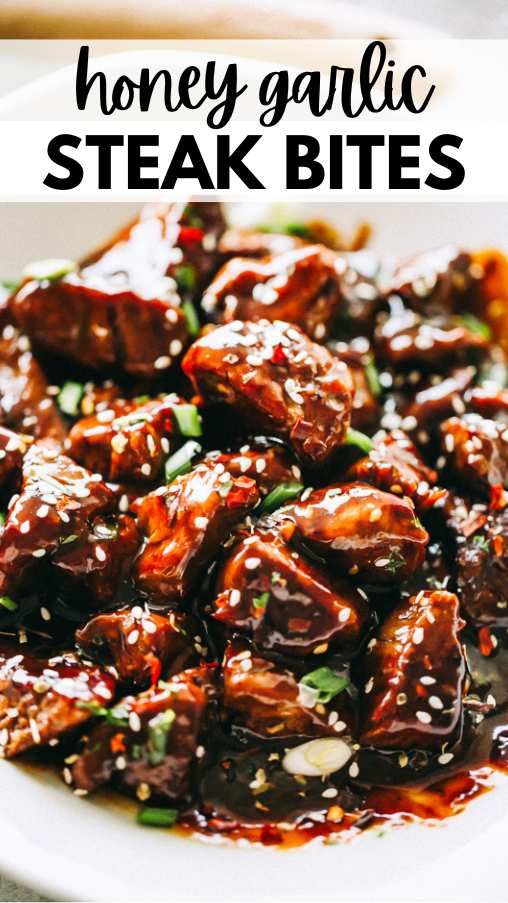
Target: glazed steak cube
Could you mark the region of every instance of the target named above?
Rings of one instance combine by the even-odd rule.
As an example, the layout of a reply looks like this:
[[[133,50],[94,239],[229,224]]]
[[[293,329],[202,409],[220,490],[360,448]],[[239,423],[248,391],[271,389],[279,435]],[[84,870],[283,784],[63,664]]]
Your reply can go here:
[[[489,342],[485,336],[467,325],[467,320],[462,321],[458,318],[437,318],[426,320],[409,310],[404,309],[400,314],[390,317],[378,329],[376,335],[376,344],[379,355],[385,362],[393,367],[411,367],[420,366],[434,371],[442,369],[455,360],[467,361],[467,352],[481,352],[487,349]]]
[[[301,479],[301,472],[299,467],[291,462],[291,457],[282,446],[275,445],[265,450],[245,445],[238,453],[228,453],[212,452],[204,459],[223,464],[232,477],[247,476],[255,481],[261,496],[265,496],[274,488],[283,484],[293,483]]]
[[[199,733],[203,725],[209,693],[213,692],[213,668],[205,666],[199,669],[183,672],[158,687],[154,687],[137,696],[128,696],[115,706],[109,719],[93,729],[83,752],[72,768],[72,777],[76,788],[89,791],[111,780],[123,790],[143,800],[171,801],[184,799],[190,788],[192,767],[195,759]]]
[[[4,326],[0,339],[0,423],[12,429],[39,438],[50,437],[62,441],[65,435],[64,425],[52,398],[48,393],[47,381],[40,366],[32,354],[30,340],[10,323]]]
[[[233,713],[233,717],[249,730],[263,737],[275,739],[292,735],[323,736],[351,734],[353,729],[353,719],[348,694],[343,691],[336,696],[329,705],[320,704],[307,687],[300,685],[294,673],[260,656],[243,641],[235,640],[226,647],[223,665],[224,693],[224,706]]]
[[[222,464],[204,464],[199,465],[188,474],[179,477],[168,486],[159,488],[144,498],[139,508],[139,524],[146,537],[146,543],[135,564],[135,578],[138,588],[148,594],[151,599],[162,604],[181,602],[195,586],[205,568],[218,552],[232,528],[254,507],[259,497],[255,481],[245,476],[233,478]]]
[[[36,745],[45,744],[88,720],[91,716],[91,707],[109,705],[115,690],[115,682],[113,676],[98,668],[83,664],[72,654],[57,656],[49,660],[36,658],[25,652],[25,647],[11,648],[5,647],[0,650],[0,750],[2,756],[10,758]]]
[[[72,536],[79,537],[88,531],[91,520],[97,515],[110,512],[114,505],[115,497],[112,491],[97,477],[82,468],[69,458],[59,454],[59,444],[51,440],[44,440],[33,445],[24,457],[22,494],[12,497],[4,529],[0,535],[0,594],[11,595],[24,590],[35,577],[40,566],[44,566],[60,545]]]
[[[21,469],[23,457],[31,441],[32,438],[15,433],[10,430],[0,427],[0,487],[3,487],[7,482],[21,473]]]
[[[127,401],[118,401],[95,415],[78,421],[69,434],[67,446],[70,455],[90,470],[100,472],[105,479],[113,481],[132,480],[153,481],[158,477],[171,449],[170,439],[180,433],[174,414],[174,407],[184,402],[174,394],[140,404]]]
[[[53,555],[51,563],[62,591],[86,606],[86,610],[93,610],[110,604],[121,595],[122,586],[129,574],[140,543],[140,539],[136,523],[133,517],[126,515],[120,515],[115,518],[96,517],[90,524],[89,529],[80,534],[71,534],[61,542]]]
[[[180,204],[144,208],[139,220],[122,231],[105,249],[83,263],[78,270],[56,279],[29,279],[9,302],[15,319],[36,343],[50,352],[69,357],[83,365],[98,369],[118,367],[133,375],[153,377],[168,368],[181,353],[189,338],[185,316],[179,305],[190,289],[195,290],[213,267],[214,255],[203,248],[206,235],[211,246],[224,227],[218,205],[201,205],[198,212],[204,227],[199,229],[187,224],[189,216]]]
[[[375,644],[371,643],[364,660],[364,684],[361,744],[383,748],[413,748],[438,749],[457,738],[461,728],[462,712],[462,691],[465,674],[465,662],[458,634],[463,624],[459,617],[459,602],[456,595],[443,591],[423,591],[402,603],[389,615],[378,631]]]
[[[218,243],[218,251],[222,259],[239,258],[262,258],[276,256],[304,247],[305,243],[301,238],[284,233],[258,232],[247,229],[237,229],[231,228],[225,230]]]
[[[474,366],[454,368],[448,377],[436,382],[432,376],[423,381],[423,385],[416,391],[405,412],[405,417],[412,418],[418,427],[433,430],[446,418],[465,408],[464,401],[464,395],[473,382],[477,372]]]
[[[327,460],[342,442],[350,423],[352,382],[347,366],[335,358],[324,348],[310,341],[298,328],[282,322],[271,323],[263,319],[257,323],[236,321],[216,329],[194,343],[183,361],[183,369],[193,382],[197,391],[210,401],[232,405],[243,420],[268,435],[276,435],[290,442],[295,453],[308,464],[317,466]]]
[[[311,655],[320,656],[332,650],[350,654],[358,645],[369,618],[368,607],[358,591],[343,581],[331,581],[326,573],[307,561],[269,533],[258,533],[244,539],[232,549],[219,575],[217,585],[218,595],[214,603],[214,618],[231,628],[250,635],[261,649],[299,657]]]
[[[283,320],[297,325],[312,338],[320,342],[327,337],[341,301],[339,274],[335,265],[337,258],[335,254],[321,245],[313,245],[292,250],[280,255],[258,261],[250,259],[237,257],[229,261],[219,272],[208,288],[202,302],[204,310],[218,323],[227,323],[237,320]]]
[[[438,473],[425,465],[414,445],[405,433],[400,430],[395,430],[390,433],[379,433],[374,440],[374,446],[367,456],[361,458],[350,467],[346,475],[348,479],[366,482],[397,495],[404,495],[412,499],[417,510],[425,510],[443,497],[446,491],[435,487]]]
[[[504,510],[483,516],[484,524],[471,535],[468,530],[459,540],[456,557],[457,575],[457,589],[464,615],[476,626],[489,626],[502,628],[508,626],[508,511]]]
[[[443,448],[448,458],[449,464],[455,476],[464,484],[475,491],[487,496],[496,488],[508,487],[508,432],[504,424],[472,414],[468,414],[461,418],[455,417],[448,419],[441,427]]]
[[[136,606],[132,608],[98,615],[76,632],[76,641],[86,654],[94,658],[104,656],[114,665],[120,680],[141,686],[156,683],[161,673],[178,673],[194,653],[194,646],[185,629],[186,622],[184,617],[174,612],[163,616]]]
[[[315,490],[305,501],[281,509],[274,517],[286,539],[320,556],[341,573],[351,575],[373,585],[400,583],[422,565],[429,536],[415,516],[414,508],[410,499],[399,497],[363,483],[351,483]]]
[[[398,294],[409,307],[428,315],[429,310],[438,313],[462,312],[465,303],[478,288],[478,278],[481,272],[474,264],[471,255],[452,245],[448,245],[413,256],[400,262],[389,279],[386,289],[386,295]]]

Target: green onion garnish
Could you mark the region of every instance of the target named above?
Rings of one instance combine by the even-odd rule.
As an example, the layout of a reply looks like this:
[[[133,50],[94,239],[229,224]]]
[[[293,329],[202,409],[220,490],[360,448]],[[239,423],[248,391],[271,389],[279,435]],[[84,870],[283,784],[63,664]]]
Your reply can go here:
[[[367,454],[375,447],[371,439],[365,434],[359,431],[349,428],[343,444],[355,446]]]
[[[94,701],[87,702],[79,700],[76,704],[77,708],[88,711],[93,715],[97,717],[101,717],[105,718],[106,722],[111,725],[117,727],[128,727],[129,723],[127,712],[119,706],[111,709],[105,707]]]
[[[174,809],[168,809],[152,807],[145,807],[139,811],[137,818],[137,822],[142,825],[160,827],[169,827],[176,823],[178,816],[178,810]]]
[[[386,564],[383,568],[393,575],[396,575],[398,571],[406,565],[406,559],[396,550],[392,550],[389,556]]]
[[[373,357],[369,355],[364,365],[365,373],[366,378],[371,392],[374,397],[378,397],[381,393],[382,389],[379,379],[378,371],[374,362]]]
[[[10,280],[0,280],[0,287],[6,291],[12,293],[18,288],[19,282],[15,282]]]
[[[183,264],[177,267],[173,274],[177,284],[179,292],[193,292],[196,286],[196,272],[193,266],[187,264]]]
[[[166,483],[171,483],[177,477],[189,472],[192,467],[192,461],[195,456],[201,453],[202,449],[198,442],[192,441],[188,441],[168,459],[165,465],[165,475]]]
[[[68,380],[63,386],[57,398],[57,402],[60,409],[63,413],[69,416],[74,417],[79,414],[79,405],[84,392],[84,388],[82,384]]]
[[[316,692],[316,702],[324,704],[328,703],[348,686],[349,682],[347,678],[338,674],[327,667],[321,667],[304,676],[301,680],[300,684]]]
[[[168,733],[175,719],[175,713],[171,708],[153,717],[149,723],[148,738],[148,760],[151,766],[159,765],[166,758],[166,749]]]
[[[5,596],[0,596],[0,605],[9,611],[13,612],[17,610],[18,605],[13,599],[8,596],[4,595]]]
[[[173,411],[180,432],[183,436],[192,437],[198,437],[202,435],[201,417],[196,406],[192,404],[183,404],[174,406]]]
[[[143,404],[150,401],[150,396],[146,394],[145,395],[141,395],[134,398],[134,402],[137,404]]]
[[[465,313],[458,317],[464,327],[488,341],[492,336],[492,332],[490,326],[473,315],[469,313]]]
[[[185,317],[188,334],[192,337],[196,337],[200,331],[200,322],[194,305],[191,301],[187,300],[180,306]]]
[[[76,262],[66,259],[45,259],[47,260],[35,261],[29,264],[22,273],[26,278],[41,281],[47,280],[50,281],[55,281],[76,270]]]
[[[477,535],[473,537],[473,542],[478,545],[481,550],[485,552],[489,552],[490,546],[490,540],[485,537],[481,535]]]
[[[296,481],[279,484],[265,497],[260,506],[259,513],[269,513],[279,508],[288,502],[299,496],[304,488],[303,484]]]
[[[2,526],[5,524],[6,518],[7,516],[5,512],[1,512],[0,510],[0,526]]]
[[[269,601],[270,597],[270,593],[266,591],[257,596],[253,598],[253,605],[256,609],[263,610],[265,609]]]

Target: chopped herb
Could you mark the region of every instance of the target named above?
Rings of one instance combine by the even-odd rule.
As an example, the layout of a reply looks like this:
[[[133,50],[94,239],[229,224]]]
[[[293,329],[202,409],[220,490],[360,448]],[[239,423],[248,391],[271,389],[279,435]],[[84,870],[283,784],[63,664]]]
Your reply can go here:
[[[0,280],[0,287],[6,291],[10,293],[14,292],[18,288],[19,283],[13,281],[7,280]]]
[[[189,300],[187,300],[180,305],[185,318],[188,332],[191,337],[196,337],[200,331],[200,323],[194,304]]]
[[[268,513],[279,508],[287,502],[299,496],[304,487],[300,482],[292,481],[291,482],[279,484],[264,498],[259,509],[259,513]]]
[[[364,365],[366,378],[371,392],[374,397],[378,397],[382,392],[382,388],[379,379],[378,371],[374,362],[373,356],[369,355]]]
[[[403,567],[406,565],[406,561],[404,557],[396,550],[392,550],[388,558],[387,563],[385,566],[385,570],[394,575]]]
[[[142,748],[140,744],[133,744],[130,750],[130,753],[133,760],[140,760],[142,756]]]
[[[192,404],[175,405],[173,409],[174,416],[181,434],[188,437],[198,437],[202,435],[201,417],[196,406]]]
[[[473,315],[469,313],[463,313],[459,319],[464,327],[488,341],[492,338],[492,332],[490,326]]]
[[[150,396],[145,394],[145,395],[138,396],[134,398],[134,402],[137,404],[144,404],[150,401]]]
[[[155,716],[149,723],[148,738],[148,760],[151,766],[155,766],[161,763],[166,758],[166,749],[168,733],[175,719],[175,713],[171,708]]]
[[[269,602],[270,596],[270,592],[264,592],[259,595],[253,598],[253,606],[257,609],[264,610]]]
[[[481,550],[488,553],[490,549],[490,542],[485,536],[479,535],[473,536],[473,542],[478,545]]]
[[[194,291],[196,287],[196,271],[193,266],[186,264],[182,264],[176,268],[173,275],[177,283],[178,289],[180,293],[190,292],[190,293]]]
[[[221,498],[226,498],[228,495],[234,483],[230,480],[221,484],[217,491]]]
[[[5,512],[0,512],[0,526],[2,526],[4,525],[6,520],[6,516],[7,516]]]
[[[77,708],[91,712],[92,715],[104,718],[108,724],[117,727],[128,727],[129,722],[127,713],[123,708],[119,706],[109,709],[94,701],[89,702],[79,701],[76,704]]]
[[[143,825],[159,827],[169,827],[176,823],[178,816],[178,810],[174,809],[168,809],[152,807],[145,807],[139,811],[137,818],[138,823]]]
[[[17,611],[18,605],[11,597],[4,595],[0,597],[0,605],[4,608],[11,612]]]
[[[68,381],[63,386],[57,398],[58,405],[61,411],[68,416],[75,417],[79,414],[79,406],[84,390],[83,385],[72,381]]]
[[[308,227],[304,223],[289,222],[284,226],[282,231],[291,236],[300,237],[306,239],[311,237],[311,233]]]
[[[166,483],[170,483],[178,476],[190,472],[193,458],[202,451],[201,445],[194,441],[188,441],[166,461],[165,468],[165,475]]]
[[[23,274],[26,278],[41,281],[47,280],[50,281],[55,281],[76,270],[76,263],[67,259],[45,259],[47,260],[35,261],[29,264],[25,269]]]
[[[324,704],[329,702],[347,687],[349,683],[348,679],[342,675],[338,674],[327,667],[321,667],[304,676],[300,682],[300,684],[317,692],[316,702]]]
[[[271,580],[272,585],[280,583],[282,579],[280,572],[276,571],[273,571],[272,575]]]
[[[183,214],[183,218],[188,225],[198,228],[203,228],[204,224],[202,219],[193,209],[190,205],[187,205],[184,210]]]
[[[61,539],[60,545],[65,545],[73,542],[77,540],[79,536],[75,534],[71,534],[62,540]]]
[[[359,431],[349,428],[343,444],[356,446],[366,454],[368,454],[374,447],[372,440],[365,434]]]

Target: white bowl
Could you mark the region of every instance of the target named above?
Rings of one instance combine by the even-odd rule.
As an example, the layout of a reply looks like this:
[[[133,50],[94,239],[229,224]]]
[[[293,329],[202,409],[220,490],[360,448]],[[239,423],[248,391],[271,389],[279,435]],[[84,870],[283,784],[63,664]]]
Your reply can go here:
[[[33,886],[53,898],[93,900],[133,899],[237,902],[282,900],[359,901],[505,901],[504,868],[504,840],[508,826],[508,782],[499,778],[496,790],[473,801],[461,815],[435,827],[417,825],[389,832],[381,838],[371,831],[352,842],[328,847],[315,843],[290,852],[254,847],[247,848],[182,837],[175,832],[137,827],[132,806],[110,796],[85,799],[75,798],[52,773],[0,760],[0,873]],[[375,226],[374,243],[385,253],[404,253],[452,240],[473,247],[507,243],[508,211],[506,205],[426,204],[319,205],[311,214],[324,213],[352,229],[359,220],[370,220]],[[89,250],[132,213],[130,205],[68,204],[5,205],[2,211],[1,276],[15,278],[28,259],[50,256],[75,257]]]

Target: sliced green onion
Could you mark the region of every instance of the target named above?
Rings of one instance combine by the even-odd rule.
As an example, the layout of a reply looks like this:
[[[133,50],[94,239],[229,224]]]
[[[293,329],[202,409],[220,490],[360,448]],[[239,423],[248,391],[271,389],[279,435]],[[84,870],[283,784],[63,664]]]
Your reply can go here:
[[[178,810],[174,809],[168,809],[152,807],[145,807],[139,811],[137,818],[137,822],[142,825],[160,827],[169,827],[176,823],[178,816]]]
[[[283,229],[285,233],[291,236],[305,238],[309,238],[311,234],[309,229],[304,223],[288,222]]]
[[[492,336],[492,332],[490,326],[473,315],[469,313],[463,313],[459,318],[464,327],[488,341]]]
[[[5,524],[6,518],[7,516],[5,512],[1,512],[0,510],[0,526],[2,526]]]
[[[327,667],[321,667],[304,676],[301,680],[300,684],[316,692],[316,702],[324,704],[329,702],[347,687],[349,683],[348,679],[342,675],[338,674]]]
[[[84,388],[82,384],[68,380],[63,386],[57,398],[58,405],[61,411],[69,416],[74,417],[79,414],[79,405],[84,392]]]
[[[261,610],[265,609],[269,601],[270,597],[270,593],[266,591],[257,596],[253,598],[253,604],[255,608]]]
[[[478,545],[481,550],[485,552],[489,552],[490,546],[490,541],[485,536],[479,535],[473,536],[473,542]]]
[[[64,545],[69,544],[77,540],[79,535],[75,534],[71,534],[62,540],[61,539],[60,546]]]
[[[10,280],[0,280],[0,287],[9,293],[13,293],[18,288],[19,282],[15,282]]]
[[[26,278],[41,281],[47,280],[50,281],[55,281],[76,270],[76,262],[66,259],[47,259],[45,260],[35,261],[31,263],[24,269],[23,274]]]
[[[177,283],[178,289],[181,292],[193,292],[196,286],[196,272],[194,267],[187,264],[183,264],[177,267],[173,275]]]
[[[8,596],[4,595],[5,596],[0,596],[0,605],[9,611],[13,612],[17,610],[18,605],[13,599]]]
[[[399,570],[407,564],[406,559],[396,550],[392,550],[389,555],[388,560],[384,568],[386,570],[393,575],[396,575]]]
[[[374,362],[373,357],[369,355],[364,365],[366,378],[371,392],[374,397],[378,397],[382,393],[382,388],[379,379],[378,371]]]
[[[191,301],[187,300],[180,305],[185,318],[188,332],[191,337],[196,337],[200,331],[200,322],[194,305]]]
[[[192,459],[202,451],[201,445],[194,441],[188,441],[166,461],[165,468],[165,475],[166,483],[171,483],[177,477],[189,472],[192,467]]]
[[[355,446],[367,454],[375,447],[371,439],[365,434],[359,431],[349,428],[343,444]]]
[[[148,734],[148,760],[151,766],[159,765],[165,759],[168,733],[175,719],[175,712],[171,709],[167,709],[150,720]]]
[[[150,401],[150,396],[145,394],[145,395],[138,396],[134,398],[134,402],[137,404],[143,404],[149,401]]]
[[[110,709],[105,707],[94,701],[87,702],[85,701],[79,701],[75,704],[77,708],[88,711],[95,716],[105,718],[108,724],[117,727],[128,727],[129,721],[127,712],[119,706]]]
[[[280,484],[273,489],[263,500],[259,510],[260,513],[268,513],[282,506],[300,495],[304,488],[303,484],[295,481]]]
[[[174,406],[173,412],[181,434],[188,437],[198,437],[202,435],[201,417],[196,406],[192,404],[182,404]]]

